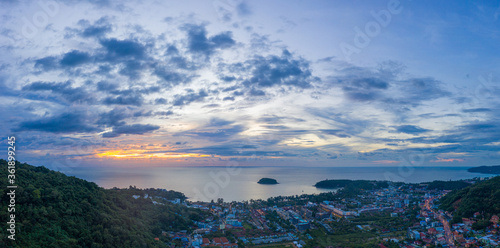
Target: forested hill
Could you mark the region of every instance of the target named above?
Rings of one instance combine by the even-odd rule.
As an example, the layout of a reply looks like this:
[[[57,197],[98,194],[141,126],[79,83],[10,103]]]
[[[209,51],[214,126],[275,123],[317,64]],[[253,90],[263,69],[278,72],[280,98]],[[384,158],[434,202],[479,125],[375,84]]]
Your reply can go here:
[[[482,166],[470,168],[469,167],[468,172],[478,173],[489,174],[500,174],[500,165],[495,165],[497,166]]]
[[[199,219],[203,217],[201,212],[168,202],[164,199],[185,198],[183,194],[177,192],[151,189],[147,190],[141,190],[132,187],[128,189],[104,189],[93,183],[50,170],[44,167],[37,167],[26,164],[16,163],[16,183],[18,187],[16,191],[16,240],[12,241],[7,238],[6,224],[8,216],[9,197],[7,193],[7,164],[6,160],[0,160],[0,221],[4,224],[0,236],[0,247],[167,247],[168,238],[161,235],[162,231],[186,230],[192,227],[191,219]],[[142,197],[135,199],[131,195],[143,195],[147,193],[165,205],[153,204],[151,199]],[[154,237],[159,237],[161,241],[156,241]]]
[[[500,214],[500,175],[491,179],[477,183],[462,189],[453,191],[449,193],[440,200],[440,208],[454,213],[454,221],[458,221],[463,217],[472,217],[477,212],[481,213],[483,218],[488,219],[493,215],[497,215]]]

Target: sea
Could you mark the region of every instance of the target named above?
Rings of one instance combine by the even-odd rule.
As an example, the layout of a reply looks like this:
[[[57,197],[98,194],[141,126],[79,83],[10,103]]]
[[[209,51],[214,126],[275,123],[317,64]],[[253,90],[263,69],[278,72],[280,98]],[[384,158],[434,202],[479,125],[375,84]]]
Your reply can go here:
[[[237,201],[247,201],[280,196],[289,196],[305,194],[316,194],[333,190],[318,189],[313,186],[316,182],[327,179],[378,180],[385,180],[409,183],[418,183],[439,180],[449,180],[470,179],[476,177],[490,177],[494,175],[467,172],[467,167],[261,167],[199,166],[197,167],[158,167],[136,168],[98,167],[87,168],[83,167],[73,168],[63,173],[93,182],[104,188],[127,188],[132,185],[141,188],[160,188],[182,192],[187,196],[189,201],[209,201],[221,198],[226,202]],[[272,185],[263,185],[256,183],[264,177],[277,179],[278,184]]]

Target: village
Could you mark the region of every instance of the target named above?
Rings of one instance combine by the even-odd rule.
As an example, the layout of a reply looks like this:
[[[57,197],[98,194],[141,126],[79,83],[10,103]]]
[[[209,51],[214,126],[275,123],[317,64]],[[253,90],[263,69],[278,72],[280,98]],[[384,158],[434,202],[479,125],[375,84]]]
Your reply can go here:
[[[459,223],[449,224],[453,217],[450,213],[438,209],[437,203],[441,197],[447,194],[451,190],[428,189],[427,184],[399,184],[389,183],[387,187],[371,190],[367,190],[362,193],[348,197],[336,198],[337,193],[333,192],[321,195],[308,195],[274,198],[266,200],[255,200],[240,202],[224,202],[222,198],[217,201],[207,202],[171,201],[175,204],[183,204],[190,208],[200,209],[210,217],[195,222],[196,226],[192,231],[170,232],[163,232],[178,245],[185,247],[252,247],[266,244],[266,247],[330,247],[331,242],[342,245],[334,247],[371,247],[375,245],[381,247],[495,247],[499,245],[499,233],[500,229],[498,215],[492,216],[488,226],[478,229],[476,224],[483,220],[481,213],[475,213],[472,218],[465,218]],[[324,200],[325,197],[333,200]]]

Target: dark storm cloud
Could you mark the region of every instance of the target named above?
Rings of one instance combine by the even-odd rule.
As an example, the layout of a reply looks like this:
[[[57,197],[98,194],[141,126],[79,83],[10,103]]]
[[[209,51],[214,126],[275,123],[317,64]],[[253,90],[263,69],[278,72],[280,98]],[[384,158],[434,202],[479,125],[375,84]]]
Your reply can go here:
[[[206,96],[207,98],[208,94],[205,90],[202,89],[197,92],[188,92],[187,94],[181,95],[176,95],[174,96],[173,105],[176,106],[181,106],[188,105],[193,102],[197,102],[202,101]]]
[[[160,127],[156,125],[146,124],[134,124],[130,125],[121,125],[113,128],[112,132],[107,132],[101,135],[105,138],[110,138],[117,137],[123,134],[129,134],[142,135],[146,133],[152,132],[159,129]]]
[[[431,130],[426,129],[413,125],[402,125],[400,126],[396,126],[394,127],[396,132],[401,133],[411,134],[416,135],[430,131]]]
[[[94,132],[100,130],[95,127],[88,124],[88,115],[83,112],[72,112],[70,113],[63,113],[59,115],[55,116],[40,118],[39,119],[21,122],[18,127],[13,130],[14,132],[29,131],[35,131],[55,133],[81,133]]]
[[[235,40],[233,40],[231,31],[220,33],[214,36],[208,37],[207,32],[205,27],[201,25],[187,24],[183,29],[187,32],[188,40],[188,50],[193,53],[198,54],[203,54],[208,58],[218,49],[223,49],[228,48],[236,44]]]

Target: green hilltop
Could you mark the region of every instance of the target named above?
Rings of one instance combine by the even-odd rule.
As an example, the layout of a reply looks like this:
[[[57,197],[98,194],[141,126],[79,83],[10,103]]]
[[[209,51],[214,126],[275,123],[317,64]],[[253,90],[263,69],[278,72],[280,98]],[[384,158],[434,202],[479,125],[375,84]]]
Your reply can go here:
[[[456,190],[449,193],[440,200],[440,208],[446,211],[453,212],[454,217],[453,222],[460,222],[462,217],[467,218],[472,217],[478,211],[483,218],[488,220],[493,215],[500,215],[500,176],[497,176],[488,180],[482,181],[459,190]]]
[[[168,237],[161,235],[163,231],[170,231],[189,230],[193,225],[192,220],[200,220],[203,215],[201,211],[190,209],[182,205],[171,203],[167,200],[180,199],[184,201],[185,197],[182,193],[157,189],[138,189],[134,187],[127,189],[104,189],[93,183],[42,167],[37,167],[16,162],[16,213],[16,241],[11,241],[6,237],[9,233],[5,230],[0,233],[0,247],[168,247],[165,243],[170,241]],[[9,215],[8,209],[9,199],[7,185],[7,161],[0,159],[0,211],[1,221],[5,226]],[[161,204],[154,204],[150,198],[144,198],[145,193]],[[135,200],[133,195],[143,196]],[[161,241],[156,241],[155,237],[159,237]]]

